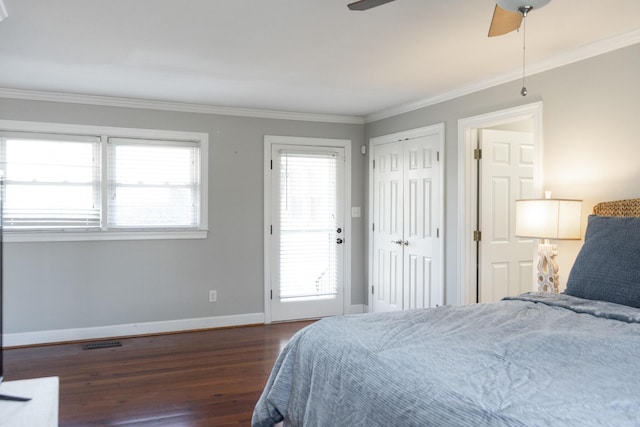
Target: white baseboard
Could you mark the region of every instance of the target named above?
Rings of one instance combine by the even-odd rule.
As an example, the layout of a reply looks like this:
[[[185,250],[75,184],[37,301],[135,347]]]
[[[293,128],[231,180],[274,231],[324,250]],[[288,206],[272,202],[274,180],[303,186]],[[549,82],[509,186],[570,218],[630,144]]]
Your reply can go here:
[[[175,332],[212,328],[258,324],[263,324],[265,319],[264,312],[236,315],[175,320],[129,324],[112,325],[86,328],[50,330],[20,333],[11,333],[3,335],[3,347],[10,347],[61,342],[83,340],[88,340],[151,334]]]
[[[52,343],[85,340],[90,340],[141,335],[176,332],[193,330],[257,324],[262,324],[266,321],[264,313],[252,313],[248,314],[176,320],[114,325],[95,327],[52,330],[18,333],[3,334],[3,347],[11,347]],[[351,305],[350,314],[368,313],[368,306],[364,304]]]
[[[367,313],[368,311],[368,306],[365,304],[360,304],[356,305],[351,305],[350,314],[358,314]]]

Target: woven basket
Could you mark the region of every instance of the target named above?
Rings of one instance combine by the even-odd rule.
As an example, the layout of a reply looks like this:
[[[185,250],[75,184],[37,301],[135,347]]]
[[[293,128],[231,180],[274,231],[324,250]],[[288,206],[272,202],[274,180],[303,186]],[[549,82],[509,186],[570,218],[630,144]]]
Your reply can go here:
[[[627,199],[629,200],[624,200],[605,202],[601,202],[594,206],[593,211],[595,215],[605,216],[626,217],[640,217],[640,199]]]

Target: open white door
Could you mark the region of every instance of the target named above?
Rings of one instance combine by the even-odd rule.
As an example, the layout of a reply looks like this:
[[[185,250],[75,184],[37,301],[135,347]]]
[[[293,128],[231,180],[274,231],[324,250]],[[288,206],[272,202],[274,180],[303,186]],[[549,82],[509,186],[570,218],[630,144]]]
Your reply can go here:
[[[533,267],[534,243],[532,239],[515,238],[515,199],[534,198],[534,153],[533,138],[531,132],[522,132],[482,129],[479,134],[482,157],[480,161],[480,225],[481,235],[479,251],[479,302],[492,302],[497,301],[508,295],[515,295],[533,290]]]

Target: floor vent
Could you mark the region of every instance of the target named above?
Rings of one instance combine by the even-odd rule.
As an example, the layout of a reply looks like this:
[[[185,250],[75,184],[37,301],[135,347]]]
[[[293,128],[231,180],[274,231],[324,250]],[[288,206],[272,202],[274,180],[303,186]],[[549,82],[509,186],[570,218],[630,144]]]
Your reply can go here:
[[[119,341],[104,341],[100,342],[83,344],[83,346],[82,346],[84,350],[96,349],[112,347],[117,347],[122,346],[121,342]]]

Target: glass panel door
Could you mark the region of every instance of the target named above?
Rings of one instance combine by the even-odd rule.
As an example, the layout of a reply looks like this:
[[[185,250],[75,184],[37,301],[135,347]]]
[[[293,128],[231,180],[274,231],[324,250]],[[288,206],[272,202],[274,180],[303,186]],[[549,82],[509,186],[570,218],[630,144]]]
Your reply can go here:
[[[343,313],[342,267],[343,261],[343,217],[343,181],[344,157],[342,149],[323,147],[274,146],[272,150],[273,168],[272,176],[274,229],[273,239],[274,267],[272,306],[272,321],[320,317]]]

